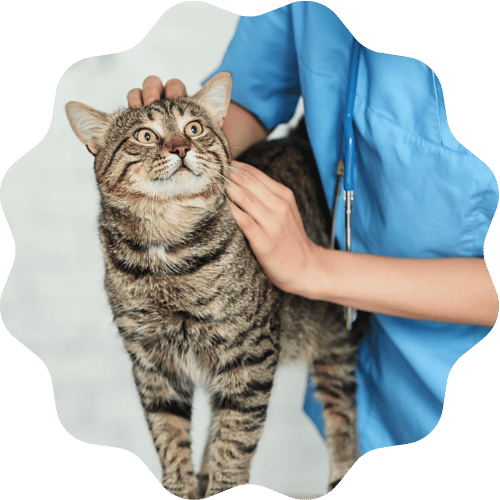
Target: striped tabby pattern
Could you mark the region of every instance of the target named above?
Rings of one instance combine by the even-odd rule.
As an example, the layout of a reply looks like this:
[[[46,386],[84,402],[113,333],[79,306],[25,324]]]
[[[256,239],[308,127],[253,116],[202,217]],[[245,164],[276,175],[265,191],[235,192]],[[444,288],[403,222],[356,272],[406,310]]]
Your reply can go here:
[[[356,348],[343,325],[341,307],[282,293],[266,277],[227,208],[224,191],[231,157],[228,143],[220,128],[230,98],[231,78],[225,73],[215,76],[195,97],[156,102],[142,108],[124,109],[110,116],[78,103],[69,103],[66,110],[74,131],[95,157],[95,173],[101,197],[100,234],[106,266],[105,285],[116,324],[133,364],[133,374],[144,412],[163,469],[162,485],[172,493],[183,498],[203,498],[249,481],[250,465],[264,425],[277,364],[304,359],[310,363],[324,409],[325,428],[331,459],[330,489],[334,487],[357,458],[355,405],[354,401]],[[308,235],[317,243],[328,244],[325,218],[317,202],[317,189],[307,166],[313,160],[308,144],[298,133],[287,140],[264,143],[252,149],[242,160],[258,165],[272,177],[294,189]],[[190,423],[194,384],[201,384],[210,392],[212,412],[209,434],[199,475],[195,474],[191,458]]]

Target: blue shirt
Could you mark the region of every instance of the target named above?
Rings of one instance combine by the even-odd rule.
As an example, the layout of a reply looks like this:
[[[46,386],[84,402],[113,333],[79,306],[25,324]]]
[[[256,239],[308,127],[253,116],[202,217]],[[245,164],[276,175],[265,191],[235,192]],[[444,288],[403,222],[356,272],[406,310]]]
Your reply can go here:
[[[377,53],[362,47],[354,108],[355,150],[355,193],[353,213],[353,251],[393,257],[481,257],[486,234],[498,202],[498,189],[492,172],[453,137],[447,124],[442,91],[437,77],[425,64],[413,59]],[[232,99],[256,115],[269,130],[291,118],[301,95],[304,99],[305,121],[329,206],[332,209],[336,168],[342,146],[342,123],[347,101],[349,65],[354,38],[332,11],[323,5],[310,2],[298,2],[260,16],[241,18],[219,71],[229,71],[233,77]],[[440,419],[448,374],[455,361],[489,332],[487,327],[410,320],[377,314],[372,316],[371,333],[361,344],[357,374],[358,386],[356,395],[361,454],[378,447],[415,442],[429,433]],[[322,432],[321,406],[309,386],[304,408]],[[345,248],[344,207],[339,203],[336,230],[341,247]]]

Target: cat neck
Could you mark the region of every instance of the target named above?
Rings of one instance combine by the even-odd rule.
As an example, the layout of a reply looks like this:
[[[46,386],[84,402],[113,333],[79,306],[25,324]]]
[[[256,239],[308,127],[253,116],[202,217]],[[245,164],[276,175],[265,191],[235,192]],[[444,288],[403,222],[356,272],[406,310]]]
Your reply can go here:
[[[166,245],[167,248],[181,244],[188,244],[190,239],[199,236],[199,232],[208,225],[214,225],[223,224],[227,227],[235,224],[227,206],[225,199],[222,195],[215,195],[208,198],[199,197],[188,199],[177,199],[165,200],[159,203],[146,199],[137,201],[133,204],[125,204],[119,200],[102,198],[101,207],[101,224],[110,225],[117,229],[127,238],[142,246]]]

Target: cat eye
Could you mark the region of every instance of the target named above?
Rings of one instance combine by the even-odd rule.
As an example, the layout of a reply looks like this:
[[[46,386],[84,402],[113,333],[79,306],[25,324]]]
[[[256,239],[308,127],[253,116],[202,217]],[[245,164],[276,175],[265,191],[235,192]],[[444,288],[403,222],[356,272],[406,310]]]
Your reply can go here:
[[[201,124],[197,121],[193,121],[188,124],[185,128],[185,132],[188,137],[194,137],[199,135],[203,132],[203,128]]]
[[[136,132],[134,136],[136,140],[144,144],[151,144],[157,141],[158,137],[155,133],[148,129],[143,129]]]

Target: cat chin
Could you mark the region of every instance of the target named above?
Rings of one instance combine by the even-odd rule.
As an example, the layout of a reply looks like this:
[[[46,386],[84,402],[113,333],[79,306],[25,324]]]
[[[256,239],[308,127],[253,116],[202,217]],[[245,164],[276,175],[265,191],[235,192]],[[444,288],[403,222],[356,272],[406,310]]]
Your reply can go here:
[[[206,177],[201,176],[197,176],[188,170],[177,171],[177,172],[169,178],[164,180],[142,181],[140,187],[140,191],[147,197],[155,200],[190,199],[197,197],[201,197],[206,198],[217,192],[217,187],[208,182]]]

